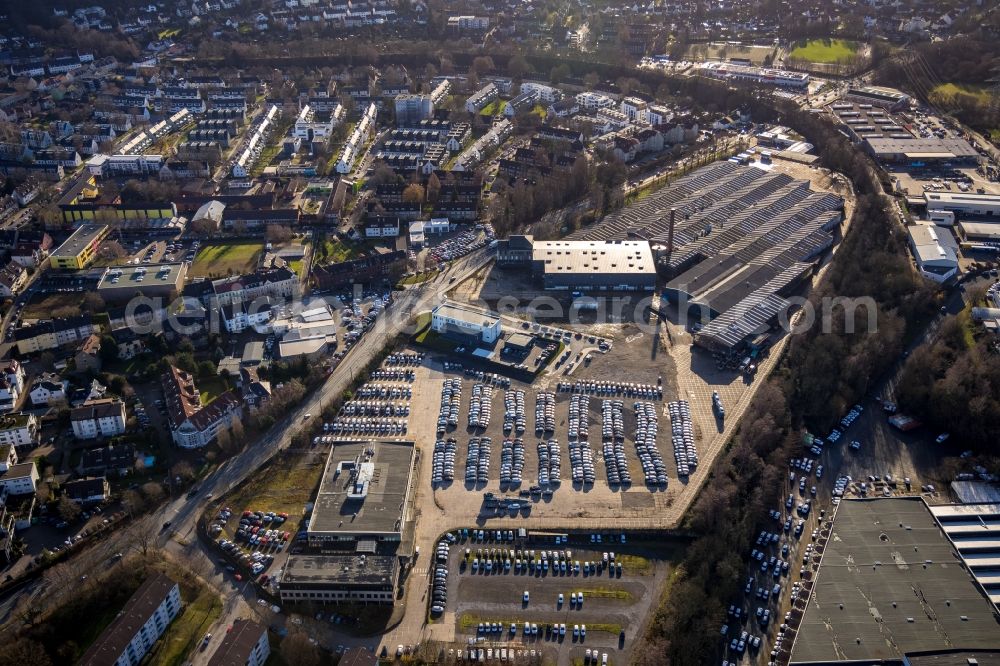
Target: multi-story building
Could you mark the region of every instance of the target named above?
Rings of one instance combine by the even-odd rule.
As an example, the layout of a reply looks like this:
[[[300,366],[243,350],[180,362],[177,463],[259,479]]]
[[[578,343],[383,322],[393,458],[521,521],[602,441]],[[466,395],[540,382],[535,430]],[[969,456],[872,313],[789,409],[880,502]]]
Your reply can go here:
[[[10,412],[16,407],[25,386],[25,372],[20,363],[15,359],[0,361],[0,412]]]
[[[29,495],[35,492],[39,476],[35,465],[33,461],[16,464],[0,470],[0,486],[6,494],[12,496]]]
[[[228,390],[203,406],[192,375],[172,365],[162,378],[161,383],[174,442],[181,448],[199,448],[205,446],[216,438],[220,430],[232,426],[233,420],[242,416],[242,403],[233,391]]]
[[[106,438],[116,436],[124,433],[126,424],[126,413],[124,403],[116,398],[105,398],[97,400],[91,400],[76,408],[71,411],[71,423],[75,438],[84,440],[101,437]]]
[[[232,627],[224,636],[221,643],[208,662],[208,666],[263,666],[270,654],[270,647],[268,639],[268,631],[266,627],[250,620],[239,619],[233,622]]]
[[[89,316],[74,317],[50,320],[29,326],[16,329],[14,337],[18,351],[22,356],[42,351],[59,348],[64,345],[73,344],[90,336],[96,330]]]
[[[435,106],[430,95],[405,94],[396,96],[394,101],[396,122],[399,127],[407,127],[417,125],[419,121],[433,117]]]
[[[286,299],[294,296],[299,286],[298,276],[288,268],[259,271],[251,274],[217,280],[212,283],[214,298],[221,305],[248,302],[258,298]]]
[[[488,105],[499,98],[499,92],[496,86],[492,83],[488,83],[481,88],[467,99],[465,106],[466,112],[474,114],[479,112]]]
[[[53,269],[61,269],[80,270],[90,265],[96,256],[97,251],[101,243],[107,236],[109,232],[109,226],[101,224],[83,224],[71,236],[50,255],[50,263]]]
[[[66,497],[77,504],[84,505],[99,504],[108,500],[110,496],[110,486],[106,478],[102,477],[92,478],[74,480],[63,484],[62,489]]]
[[[493,344],[501,334],[501,321],[499,317],[485,310],[455,302],[446,302],[438,305],[432,311],[431,328],[437,333],[473,343],[483,342],[487,344]]]
[[[53,402],[66,399],[66,390],[67,382],[54,373],[44,373],[35,379],[31,387],[29,394],[32,405],[36,407],[47,406]]]
[[[147,579],[132,596],[125,607],[90,647],[79,662],[79,666],[137,666],[180,611],[182,605],[178,584],[165,575],[158,573]]]
[[[37,417],[28,413],[16,413],[0,416],[0,446],[8,445],[18,447],[25,447],[32,446],[38,442],[39,423]]]
[[[7,297],[13,297],[20,293],[24,287],[28,279],[28,271],[24,266],[16,261],[12,260],[0,270],[0,295]]]

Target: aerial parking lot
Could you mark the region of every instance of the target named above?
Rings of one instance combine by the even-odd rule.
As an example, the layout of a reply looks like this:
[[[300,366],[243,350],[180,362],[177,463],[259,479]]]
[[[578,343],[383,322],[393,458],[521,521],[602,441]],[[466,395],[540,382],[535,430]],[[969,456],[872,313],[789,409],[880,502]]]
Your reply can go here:
[[[632,541],[623,533],[536,534],[525,537],[512,530],[462,529],[452,531],[437,547],[434,568],[432,621],[454,631],[454,648],[449,648],[449,658],[468,660],[470,651],[490,650],[499,658],[502,650],[509,651],[509,658],[533,658],[548,663],[627,663],[646,616],[669,571],[673,544],[651,548],[646,544]]]
[[[634,324],[613,326],[597,325],[582,333],[566,331],[567,346],[531,384],[480,371],[472,360],[428,352],[413,370],[408,434],[424,447],[417,487],[422,507],[434,506],[440,511],[425,511],[423,521],[434,515],[461,524],[556,529],[576,528],[583,519],[588,527],[636,529],[674,526],[673,505],[693,489],[692,480],[709,464],[707,458],[733,417],[723,413],[736,407],[752,385],[737,372],[718,368],[710,355],[691,351],[690,345],[670,344],[683,330],[664,335],[642,333]],[[713,407],[713,393],[718,393],[723,412]]]

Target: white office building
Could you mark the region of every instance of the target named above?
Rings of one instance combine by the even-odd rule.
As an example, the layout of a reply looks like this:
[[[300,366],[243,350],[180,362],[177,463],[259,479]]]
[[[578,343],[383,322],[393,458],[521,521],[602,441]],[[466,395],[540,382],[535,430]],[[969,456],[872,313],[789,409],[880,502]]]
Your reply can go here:
[[[486,310],[454,302],[445,302],[434,308],[432,312],[431,328],[437,333],[465,341],[479,341],[489,344],[495,343],[501,334],[501,321],[499,317]]]

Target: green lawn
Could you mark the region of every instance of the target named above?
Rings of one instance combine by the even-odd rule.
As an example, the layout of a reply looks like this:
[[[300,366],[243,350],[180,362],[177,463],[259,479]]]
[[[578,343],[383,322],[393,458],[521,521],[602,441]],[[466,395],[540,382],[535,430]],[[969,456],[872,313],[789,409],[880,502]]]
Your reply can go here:
[[[495,100],[489,104],[480,111],[480,114],[486,116],[494,116],[502,114],[508,102],[501,100]]]
[[[263,250],[263,244],[256,242],[238,242],[222,244],[206,245],[201,248],[189,270],[189,277],[222,277],[232,274],[241,274],[251,272],[256,268],[259,257]]]
[[[147,663],[156,666],[178,666],[184,663],[189,655],[201,641],[211,625],[220,617],[222,610],[222,600],[212,591],[208,589],[201,590],[194,599],[187,599],[186,589],[182,588],[183,609],[170,625],[154,646]]]
[[[976,99],[976,103],[983,106],[988,105],[991,99],[990,87],[983,85],[962,84],[949,82],[933,88],[930,94],[930,98],[933,103],[940,103],[950,101],[957,96],[962,95],[973,97]]]
[[[303,260],[293,260],[288,262],[288,268],[301,278],[302,276]]]
[[[813,63],[834,64],[847,61],[857,52],[859,47],[856,42],[840,39],[815,39],[806,41],[798,42],[788,57]]]
[[[212,401],[228,389],[226,382],[222,378],[215,377],[197,380],[196,384],[199,390],[201,403],[205,405]]]
[[[438,270],[430,270],[401,278],[397,284],[402,286],[418,284],[431,280],[438,274]]]

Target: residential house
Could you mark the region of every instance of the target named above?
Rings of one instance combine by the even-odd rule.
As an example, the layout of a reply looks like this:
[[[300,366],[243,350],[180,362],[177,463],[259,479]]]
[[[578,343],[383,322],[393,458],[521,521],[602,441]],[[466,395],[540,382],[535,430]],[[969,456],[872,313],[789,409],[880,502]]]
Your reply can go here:
[[[126,476],[131,472],[135,464],[136,454],[134,445],[129,444],[118,444],[86,450],[82,456],[78,471],[81,475],[92,476],[106,476],[113,474],[120,476]]]
[[[374,254],[361,258],[314,268],[311,276],[318,289],[336,289],[353,284],[371,283],[380,280],[387,280],[402,272],[405,265],[407,254],[402,250]]]
[[[162,378],[161,385],[164,393],[166,408],[174,442],[181,448],[199,448],[205,446],[215,439],[221,429],[231,427],[234,420],[242,415],[242,403],[232,390],[228,390],[203,406],[192,375],[172,365]]]
[[[20,363],[15,359],[0,361],[0,412],[9,412],[16,408],[25,387],[25,372]]]
[[[127,327],[112,329],[110,334],[117,346],[118,350],[118,358],[121,360],[130,360],[143,353],[147,350],[144,338],[131,328]]]
[[[251,410],[258,409],[270,399],[272,392],[270,382],[259,377],[258,369],[255,367],[240,367],[240,382],[243,400],[247,407]]]
[[[287,268],[279,268],[263,271],[259,271],[252,274],[217,280],[211,283],[215,299],[220,305],[249,302],[264,297],[284,300],[295,295],[299,287],[299,279],[296,273]]]
[[[90,400],[71,410],[71,423],[75,438],[83,440],[99,438],[108,438],[123,434],[126,428],[126,412],[124,403],[119,398],[104,398],[96,400]]]
[[[259,331],[273,316],[273,309],[269,297],[263,297],[248,303],[241,301],[222,305],[220,312],[226,331],[232,334],[239,333],[251,327]]]
[[[101,341],[101,337],[94,333],[82,341],[74,357],[75,368],[78,372],[85,373],[91,372],[94,373],[100,372],[102,365],[102,361],[100,353]]]
[[[0,294],[4,297],[12,297],[20,293],[28,281],[28,272],[25,266],[12,259],[7,265],[0,270]]]
[[[103,503],[110,498],[110,485],[105,477],[95,477],[69,481],[62,485],[63,493],[72,501],[83,506]]]
[[[35,492],[39,477],[34,461],[24,462],[4,468],[0,477],[0,486],[9,496],[29,495]]]
[[[44,373],[35,379],[31,387],[29,394],[31,400],[32,406],[37,407],[50,405],[54,402],[63,401],[67,399],[67,390],[68,382],[59,377],[59,375],[52,373]]]
[[[36,445],[39,437],[39,423],[37,417],[32,414],[24,413],[13,413],[0,416],[0,445],[11,445],[17,447],[28,447]]]
[[[29,179],[14,189],[12,195],[15,200],[22,208],[25,207],[39,196],[42,190],[41,184],[37,181],[33,179]]]

